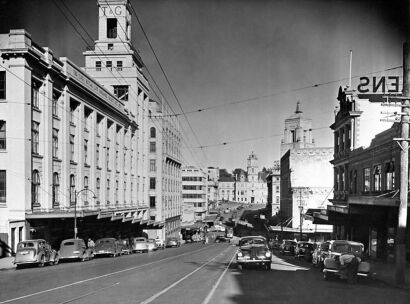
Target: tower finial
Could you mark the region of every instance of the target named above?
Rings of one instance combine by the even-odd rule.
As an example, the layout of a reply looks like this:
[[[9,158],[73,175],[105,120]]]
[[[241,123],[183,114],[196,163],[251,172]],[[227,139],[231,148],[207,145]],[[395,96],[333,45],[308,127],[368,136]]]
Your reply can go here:
[[[295,113],[302,113],[301,109],[300,108],[300,101],[298,101],[296,107],[296,109]]]

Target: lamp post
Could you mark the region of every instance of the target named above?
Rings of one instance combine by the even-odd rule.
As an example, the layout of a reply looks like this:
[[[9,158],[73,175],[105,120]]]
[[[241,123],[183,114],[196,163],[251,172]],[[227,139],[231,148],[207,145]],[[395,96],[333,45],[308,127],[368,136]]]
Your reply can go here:
[[[96,197],[95,193],[87,187],[86,187],[81,190],[77,192],[77,190],[75,190],[74,194],[75,198],[74,211],[74,239],[77,239],[78,230],[77,227],[77,197],[81,192],[86,191],[90,191],[93,195],[94,200]]]

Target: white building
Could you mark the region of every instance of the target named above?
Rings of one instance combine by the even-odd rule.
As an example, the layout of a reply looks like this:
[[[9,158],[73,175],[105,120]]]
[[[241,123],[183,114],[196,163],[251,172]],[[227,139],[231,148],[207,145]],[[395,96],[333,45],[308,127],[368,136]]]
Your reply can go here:
[[[130,42],[131,19],[127,0],[99,1],[99,36],[95,48],[84,53],[86,58],[86,72],[66,58],[56,58],[50,49],[37,45],[25,30],[12,30],[7,34],[0,34],[0,53],[2,60],[0,67],[0,237],[14,249],[18,241],[33,237],[47,238],[54,246],[64,238],[73,237],[73,218],[78,217],[78,237],[120,236],[125,237],[141,233],[143,229],[162,226],[149,218],[148,140],[149,90],[148,82],[142,73],[143,64]],[[120,28],[127,29],[125,34]]]
[[[181,139],[180,126],[177,117],[173,116],[169,108],[158,101],[150,100],[150,110],[149,155],[149,177],[150,185],[149,189],[150,211],[150,219],[157,223],[161,223],[162,227],[146,231],[150,237],[164,240],[169,237],[175,237],[179,236],[181,224],[182,210],[182,201],[181,162]]]
[[[183,225],[187,225],[191,224],[195,222],[204,220],[208,210],[207,185],[207,173],[203,169],[192,166],[187,166],[182,168],[182,186],[183,208]]]
[[[209,167],[207,168],[208,178],[207,192],[208,198],[208,202],[209,206],[214,205],[212,206],[216,208],[219,197],[218,196],[218,188],[219,172],[219,168]]]

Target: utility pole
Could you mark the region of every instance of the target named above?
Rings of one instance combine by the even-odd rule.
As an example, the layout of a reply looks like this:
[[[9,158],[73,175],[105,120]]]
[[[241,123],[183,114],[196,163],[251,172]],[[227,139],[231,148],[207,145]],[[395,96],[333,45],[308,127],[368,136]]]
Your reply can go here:
[[[303,218],[302,214],[303,210],[302,199],[302,188],[299,188],[299,201],[300,217],[300,233],[299,231],[300,236],[299,241],[302,241],[302,237],[303,235],[302,230]]]

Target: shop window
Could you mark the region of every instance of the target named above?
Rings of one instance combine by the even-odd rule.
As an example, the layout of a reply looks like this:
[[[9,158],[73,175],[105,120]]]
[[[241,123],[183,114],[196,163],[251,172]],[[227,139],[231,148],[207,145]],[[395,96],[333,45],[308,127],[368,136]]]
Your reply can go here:
[[[375,192],[381,191],[381,165],[376,165],[373,169],[373,175],[374,187],[374,191],[377,191]]]

